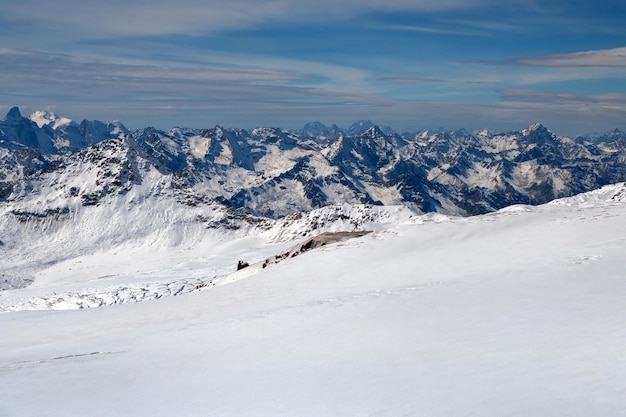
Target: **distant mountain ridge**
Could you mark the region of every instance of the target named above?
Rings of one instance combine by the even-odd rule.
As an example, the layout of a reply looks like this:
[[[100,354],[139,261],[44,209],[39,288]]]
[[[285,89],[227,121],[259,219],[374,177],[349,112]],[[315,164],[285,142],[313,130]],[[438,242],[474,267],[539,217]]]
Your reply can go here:
[[[313,121],[296,133],[276,128],[228,129],[217,127],[206,129],[173,128],[168,131],[146,128],[130,131],[120,122],[83,121],[79,123],[39,110],[26,119],[15,106],[0,123],[0,203],[23,217],[30,211],[39,215],[58,213],[75,204],[86,206],[105,204],[118,196],[133,195],[135,203],[151,198],[168,198],[182,205],[214,204],[254,216],[277,218],[330,205],[349,204],[405,205],[417,212],[438,212],[457,215],[471,215],[493,211],[515,203],[537,204],[595,189],[601,186],[626,180],[626,134],[617,129],[603,136],[570,138],[558,136],[539,123],[521,131],[496,134],[486,131],[471,133],[466,131],[397,133],[367,121],[357,122],[347,130]]]

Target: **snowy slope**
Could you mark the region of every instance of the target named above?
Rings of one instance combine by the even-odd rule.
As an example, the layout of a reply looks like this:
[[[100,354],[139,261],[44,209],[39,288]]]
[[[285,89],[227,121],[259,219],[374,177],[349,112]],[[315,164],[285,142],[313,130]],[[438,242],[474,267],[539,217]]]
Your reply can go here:
[[[467,218],[419,217],[362,237],[311,251],[240,280],[178,297],[74,311],[11,312],[0,314],[0,381],[1,387],[0,415],[15,416],[169,416],[173,415],[266,416],[461,416],[617,416],[626,408],[626,369],[621,364],[626,346],[625,268],[626,186],[622,183],[588,194],[538,207],[514,206],[492,214]],[[170,279],[188,276],[202,256],[215,258],[266,253],[278,248],[258,240],[232,240],[212,246],[190,245],[191,258],[175,247],[159,253],[171,266],[166,272]],[[118,255],[107,253],[48,272],[53,276],[107,267]],[[140,258],[130,254],[122,263],[125,272],[143,267]]]
[[[107,204],[86,207],[76,204],[66,212],[61,210],[58,216],[39,217],[35,215],[21,221],[10,215],[1,216],[0,226],[10,231],[11,238],[3,242],[0,268],[5,290],[13,287],[13,291],[0,292],[0,311],[52,309],[73,309],[146,300],[184,293],[211,286],[213,281],[232,272],[239,260],[256,261],[273,255],[296,242],[324,232],[382,230],[396,225],[422,222],[423,218],[402,207],[344,206],[332,206],[278,220],[239,217],[217,205],[202,205],[191,207],[174,202],[167,197],[144,200],[138,206],[135,200],[151,192],[160,184],[154,179],[144,178],[144,185],[130,193],[112,198]],[[17,290],[27,284],[27,288]]]

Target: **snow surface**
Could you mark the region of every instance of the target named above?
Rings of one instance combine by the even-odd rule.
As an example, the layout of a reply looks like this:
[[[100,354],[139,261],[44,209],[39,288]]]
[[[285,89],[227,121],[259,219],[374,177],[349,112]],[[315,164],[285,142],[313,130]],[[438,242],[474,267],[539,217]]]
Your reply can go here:
[[[399,208],[378,217],[391,219],[366,236],[317,249],[222,285],[175,297],[72,311],[19,311],[0,314],[0,415],[5,416],[376,416],[618,416],[626,409],[626,306],[625,302],[626,184],[617,184],[594,192],[535,207],[518,205],[487,215],[461,219],[441,215],[411,216]],[[33,287],[8,292],[12,297],[58,287],[66,276],[85,277],[116,270],[122,275],[145,274],[142,283],[159,276],[174,281],[200,276],[201,269],[237,258],[255,261],[269,253],[278,254],[291,242],[276,243],[259,233],[219,240],[207,230],[207,236],[187,241],[187,246],[163,246],[145,263],[138,254],[149,256],[150,250],[125,246],[61,262],[41,272]],[[268,233],[295,227],[283,236],[292,236],[311,219],[352,212],[347,206],[331,211],[273,226]]]

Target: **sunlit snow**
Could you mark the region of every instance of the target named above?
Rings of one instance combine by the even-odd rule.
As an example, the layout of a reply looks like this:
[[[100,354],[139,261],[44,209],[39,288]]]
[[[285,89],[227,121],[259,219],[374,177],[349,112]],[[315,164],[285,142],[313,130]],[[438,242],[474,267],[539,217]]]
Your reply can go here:
[[[31,287],[2,292],[0,304],[5,307],[53,293],[60,295],[92,288],[101,295],[105,289],[209,279],[219,283],[177,296],[77,310],[0,312],[0,415],[5,416],[410,416],[617,416],[626,408],[626,369],[622,365],[626,343],[626,269],[626,185],[619,184],[538,207],[515,205],[488,215],[465,218],[433,214],[418,217],[401,208],[335,207],[275,222],[265,228],[226,233],[194,228],[193,234],[170,240],[147,233],[144,247],[140,240],[108,241],[106,251],[86,252],[49,265],[29,263],[38,273]],[[302,239],[313,226],[325,230],[374,229],[373,233],[306,252],[268,268],[256,268],[229,280],[238,260],[254,262],[279,253]],[[53,233],[38,250],[55,252]],[[164,234],[183,230],[174,221]],[[32,253],[21,253],[24,266]]]

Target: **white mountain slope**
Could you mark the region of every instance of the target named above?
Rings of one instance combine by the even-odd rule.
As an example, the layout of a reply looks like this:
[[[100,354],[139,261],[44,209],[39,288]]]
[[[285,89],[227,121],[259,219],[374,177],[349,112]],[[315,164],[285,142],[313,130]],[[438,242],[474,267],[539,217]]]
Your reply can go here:
[[[487,215],[468,218],[419,217],[365,236],[308,252],[234,282],[178,297],[75,311],[20,311],[0,314],[0,416],[200,416],[403,416],[620,416],[626,408],[626,368],[622,365],[626,343],[625,266],[626,184],[617,184],[598,191],[537,207],[515,206]],[[168,274],[171,279],[188,276],[196,261],[210,264],[235,255],[248,258],[278,249],[252,237],[212,245],[192,244],[186,251],[178,247],[160,249],[153,274]],[[124,274],[143,267],[141,258],[128,253],[106,253],[48,271],[51,277],[105,270],[121,254]]]
[[[418,217],[405,208],[358,205],[331,206],[276,221],[259,219],[249,224],[245,219],[235,220],[219,206],[186,207],[166,198],[148,199],[139,207],[129,203],[138,197],[136,188],[133,193],[113,198],[105,205],[84,207],[77,205],[56,219],[36,218],[21,222],[10,216],[3,216],[0,225],[11,234],[13,242],[7,242],[2,249],[3,256],[0,260],[1,278],[26,279],[33,282],[26,288],[0,292],[0,311],[60,309],[74,309],[147,300],[185,293],[212,286],[214,280],[232,273],[239,259],[254,263],[275,254],[298,241],[323,232],[381,230],[396,225],[423,222],[426,217]],[[150,181],[144,176],[144,187],[151,191]]]

